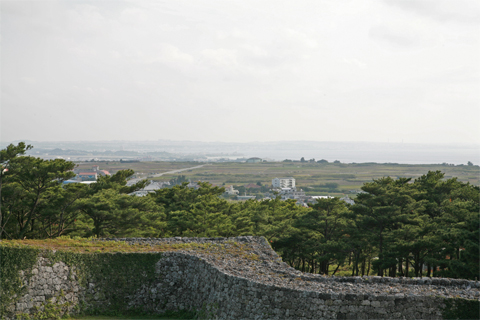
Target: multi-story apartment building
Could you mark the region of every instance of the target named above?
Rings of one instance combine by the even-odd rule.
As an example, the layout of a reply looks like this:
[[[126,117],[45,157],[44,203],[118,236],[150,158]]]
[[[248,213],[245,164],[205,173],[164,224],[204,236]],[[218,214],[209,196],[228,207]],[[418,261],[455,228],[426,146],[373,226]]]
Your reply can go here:
[[[272,187],[275,188],[295,188],[295,179],[292,177],[289,177],[285,178],[276,178],[272,179]]]

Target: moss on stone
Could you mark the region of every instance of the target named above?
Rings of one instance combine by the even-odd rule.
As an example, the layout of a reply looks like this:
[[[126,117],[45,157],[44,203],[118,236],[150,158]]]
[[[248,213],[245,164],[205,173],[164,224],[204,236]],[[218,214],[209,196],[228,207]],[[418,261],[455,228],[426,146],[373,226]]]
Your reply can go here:
[[[41,254],[53,264],[61,261],[68,265],[71,271],[73,268],[80,286],[85,288],[85,297],[82,304],[78,305],[76,313],[87,315],[105,315],[148,314],[147,310],[134,310],[129,308],[127,299],[128,295],[138,291],[143,286],[150,287],[155,280],[155,265],[161,258],[161,253],[156,252],[146,253],[125,253],[119,252],[93,253],[89,254],[59,250],[55,252],[51,251],[43,251]]]
[[[21,296],[26,294],[27,285],[33,267],[41,256],[47,259],[52,266],[56,263],[61,261],[69,266],[71,280],[75,276],[80,286],[85,289],[85,296],[81,304],[77,305],[73,313],[87,315],[108,315],[112,316],[132,314],[136,315],[149,314],[148,305],[141,309],[133,309],[128,304],[128,296],[141,290],[142,286],[151,287],[156,279],[155,265],[162,257],[162,251],[172,251],[194,247],[198,244],[184,245],[156,246],[152,248],[148,246],[131,246],[124,243],[98,242],[93,243],[81,240],[63,239],[60,241],[2,241],[0,246],[1,254],[1,283],[0,310],[2,315],[12,314],[13,310],[9,310]],[[92,252],[84,250],[92,247],[97,249]],[[45,249],[46,245],[51,246],[52,250]],[[98,248],[106,248],[106,250],[97,251]],[[129,253],[130,248],[136,250]]]
[[[22,278],[22,272],[27,281],[31,276],[31,271],[37,260],[39,251],[37,248],[25,247],[17,245],[4,246],[2,241],[0,248],[0,313],[1,317],[8,313],[8,307],[15,304],[26,291],[27,287]]]
[[[444,304],[445,302],[445,307],[442,312],[443,318],[444,319],[464,320],[479,319],[480,317],[480,301],[476,300],[456,299],[445,299]]]

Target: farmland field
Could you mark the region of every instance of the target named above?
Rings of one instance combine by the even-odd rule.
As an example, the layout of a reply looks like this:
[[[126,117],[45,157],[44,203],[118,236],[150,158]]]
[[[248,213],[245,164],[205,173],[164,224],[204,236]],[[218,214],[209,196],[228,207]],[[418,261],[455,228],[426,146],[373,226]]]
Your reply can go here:
[[[205,181],[217,185],[243,185],[259,182],[263,185],[270,185],[273,178],[278,177],[295,177],[297,187],[312,187],[332,183],[337,184],[337,193],[347,193],[353,190],[359,190],[363,183],[386,176],[418,178],[430,171],[440,171],[445,173],[445,178],[457,177],[461,181],[476,185],[480,185],[479,166],[470,166],[462,165],[458,166],[437,164],[425,165],[364,163],[359,164],[292,162],[268,162],[254,163],[220,162],[210,163],[188,162],[87,162],[78,164],[80,168],[87,168],[94,164],[113,173],[123,169],[133,169],[139,178],[148,178],[155,181],[167,181],[182,174],[192,181]],[[193,167],[204,164],[203,167],[172,174],[166,174],[159,177],[152,177],[156,174],[169,171]]]

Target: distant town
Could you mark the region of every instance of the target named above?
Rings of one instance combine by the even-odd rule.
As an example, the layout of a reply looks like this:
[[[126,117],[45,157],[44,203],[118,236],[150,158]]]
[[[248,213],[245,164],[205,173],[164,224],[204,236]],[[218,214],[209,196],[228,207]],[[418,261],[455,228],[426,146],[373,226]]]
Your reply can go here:
[[[295,178],[291,177],[272,178],[271,185],[266,186],[260,183],[256,184],[252,183],[248,184],[243,187],[243,194],[232,185],[218,185],[225,189],[224,198],[236,201],[255,200],[270,200],[278,197],[282,200],[295,200],[297,205],[308,207],[309,203],[313,204],[319,199],[333,198],[333,196],[317,195],[307,195],[303,189],[297,188]],[[184,176],[180,176],[169,181],[161,182],[150,180],[148,185],[140,190],[134,191],[129,195],[141,196],[145,196],[160,189],[174,187],[172,186],[184,184],[189,188],[199,189],[201,181],[193,182]],[[90,168],[78,168],[74,169],[75,177],[63,182],[64,184],[77,183],[88,184],[95,183],[100,176],[110,175],[110,171],[102,170],[98,165],[94,165]],[[346,203],[353,205],[355,201],[347,195],[340,198]],[[140,180],[134,176],[127,182],[127,185],[132,185]],[[246,190],[252,189],[259,189],[255,191],[262,191],[262,193],[255,192],[255,195],[247,194]],[[250,158],[248,162],[261,162],[260,158]],[[358,193],[363,191],[351,190],[352,193]]]

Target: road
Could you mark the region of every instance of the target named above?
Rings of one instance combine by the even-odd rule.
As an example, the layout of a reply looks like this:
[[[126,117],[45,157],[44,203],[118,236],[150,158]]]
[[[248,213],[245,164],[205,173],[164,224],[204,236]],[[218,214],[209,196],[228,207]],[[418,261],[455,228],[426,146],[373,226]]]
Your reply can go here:
[[[209,164],[203,164],[205,165],[200,165],[198,166],[180,169],[169,171],[153,175],[150,175],[149,178],[137,178],[129,180],[128,179],[127,185],[132,185],[140,181],[145,179],[149,179],[153,177],[159,177],[163,175],[170,174],[179,173],[185,171],[191,170],[203,167]]]
[[[157,174],[153,175],[153,177],[159,177],[166,174],[172,174],[181,172],[195,169],[200,168],[206,166],[204,165],[199,165],[194,167],[186,168],[170,171]]]

